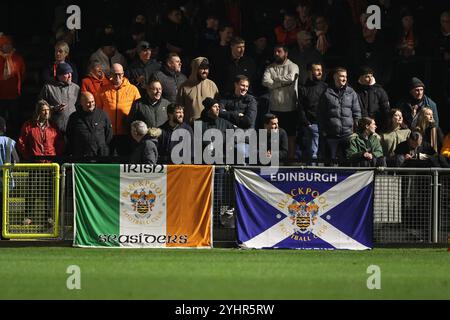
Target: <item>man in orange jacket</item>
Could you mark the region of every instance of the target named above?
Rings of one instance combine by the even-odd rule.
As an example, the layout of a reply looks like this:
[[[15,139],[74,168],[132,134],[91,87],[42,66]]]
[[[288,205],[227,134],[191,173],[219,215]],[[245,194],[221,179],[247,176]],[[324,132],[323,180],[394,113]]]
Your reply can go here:
[[[124,77],[124,71],[122,65],[118,64],[114,64],[112,67],[112,76],[111,83],[101,88],[97,94],[96,101],[98,101],[98,107],[107,113],[111,121],[114,135],[110,146],[111,155],[117,155],[121,157],[127,156],[131,151],[130,147],[132,143],[126,125],[126,119],[131,109],[133,103],[141,97],[137,87],[131,84],[128,79]]]

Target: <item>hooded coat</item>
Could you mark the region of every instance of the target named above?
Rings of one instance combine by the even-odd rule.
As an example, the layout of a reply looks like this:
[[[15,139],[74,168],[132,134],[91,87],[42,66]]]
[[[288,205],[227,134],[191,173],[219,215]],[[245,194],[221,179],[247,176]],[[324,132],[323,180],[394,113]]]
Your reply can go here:
[[[177,102],[185,107],[184,113],[185,115],[185,122],[191,123],[195,120],[199,119],[204,108],[202,103],[205,98],[218,98],[219,92],[215,83],[211,80],[207,79],[203,80],[199,79],[198,72],[201,62],[207,58],[204,57],[198,57],[191,62],[191,73],[188,79],[182,85],[178,93]]]

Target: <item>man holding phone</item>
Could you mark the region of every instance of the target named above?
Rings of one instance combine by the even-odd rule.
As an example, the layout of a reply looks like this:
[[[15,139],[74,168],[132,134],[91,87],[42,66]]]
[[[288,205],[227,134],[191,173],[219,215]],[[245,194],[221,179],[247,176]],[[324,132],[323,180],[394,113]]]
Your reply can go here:
[[[44,99],[50,104],[52,113],[52,120],[60,132],[65,133],[68,120],[71,114],[76,111],[76,105],[78,98],[80,89],[78,85],[72,82],[72,73],[73,71],[70,65],[66,63],[59,63],[56,72],[56,78],[48,83],[44,85],[39,96],[39,99]]]

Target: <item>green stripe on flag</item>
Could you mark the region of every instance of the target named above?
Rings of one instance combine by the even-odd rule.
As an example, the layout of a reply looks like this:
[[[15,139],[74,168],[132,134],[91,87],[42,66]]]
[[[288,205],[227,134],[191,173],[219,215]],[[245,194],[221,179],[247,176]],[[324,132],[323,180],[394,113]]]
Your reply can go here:
[[[74,241],[74,245],[83,246],[103,246],[108,247],[120,245],[117,241],[113,241],[99,242],[99,236],[118,236],[120,231],[120,201],[119,197],[120,191],[120,165],[113,164],[109,165],[74,164],[75,200],[76,233]]]

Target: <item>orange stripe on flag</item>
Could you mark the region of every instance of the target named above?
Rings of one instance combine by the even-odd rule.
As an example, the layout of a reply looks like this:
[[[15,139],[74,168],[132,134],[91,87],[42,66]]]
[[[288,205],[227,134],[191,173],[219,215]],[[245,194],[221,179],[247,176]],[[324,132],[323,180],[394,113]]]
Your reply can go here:
[[[213,166],[188,166],[168,166],[167,175],[167,219],[166,223],[167,235],[186,235],[188,239],[187,244],[173,243],[168,243],[166,247],[207,247],[212,246],[211,239],[211,222],[212,192]]]

